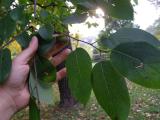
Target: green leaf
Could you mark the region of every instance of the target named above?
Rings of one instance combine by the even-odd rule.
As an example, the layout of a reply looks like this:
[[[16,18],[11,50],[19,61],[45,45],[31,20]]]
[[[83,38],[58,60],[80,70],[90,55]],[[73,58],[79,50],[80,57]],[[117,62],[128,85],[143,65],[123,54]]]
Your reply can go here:
[[[156,89],[160,88],[160,50],[149,44],[145,42],[134,42],[132,43],[125,43],[121,44],[112,50],[111,56],[111,60],[114,66],[122,75],[126,77],[133,82],[149,88],[156,88]]]
[[[25,4],[29,1],[27,0],[19,0],[19,3],[21,4]]]
[[[38,54],[42,56],[47,55],[45,54],[49,52],[49,50],[51,50],[56,42],[56,39],[53,38],[52,41],[49,42],[44,40],[39,34],[36,34],[37,37],[39,41]]]
[[[27,48],[31,39],[27,32],[26,31],[22,33],[16,37],[16,41],[20,44],[22,48]]]
[[[41,120],[40,117],[40,110],[37,105],[36,102],[37,101],[33,98],[30,98],[29,105],[29,120]]]
[[[8,9],[9,7],[10,9],[11,4],[15,1],[13,0],[0,0],[0,6],[1,8],[4,7]]]
[[[104,47],[109,48],[114,48],[120,44],[122,43],[131,42],[146,42],[156,47],[159,47],[160,45],[160,41],[152,35],[151,34],[144,31],[140,29],[134,28],[123,28],[117,31],[117,32],[113,34],[108,38],[100,40]]]
[[[37,56],[36,61],[37,76],[40,82],[43,82],[41,83],[48,85],[49,83],[49,85],[55,81],[56,79],[56,68],[52,65],[50,61],[44,57],[41,56]]]
[[[32,72],[30,73],[29,82],[29,90],[32,98],[33,97],[34,97],[38,100],[43,103],[51,104],[55,103],[52,101],[54,100],[53,97],[53,90],[51,84],[49,87],[47,84],[47,86],[42,83],[40,83],[38,79],[38,81],[36,81],[35,71],[34,73],[32,69]]]
[[[28,15],[30,14],[24,13],[22,17],[19,19],[18,24],[20,24],[22,30],[23,29],[24,29],[29,22],[30,17],[29,19],[30,16]]]
[[[92,66],[91,59],[87,52],[83,49],[82,48],[78,48],[68,56],[66,63],[67,73],[69,80],[69,86],[71,90],[71,92],[75,98],[79,101],[84,104],[86,104],[90,97],[91,91],[91,72]]]
[[[71,16],[69,16],[66,18],[65,19],[63,22],[63,23],[68,24],[72,24],[81,23],[85,21],[87,19],[88,15],[87,13],[83,13],[79,14],[77,13],[72,14]]]
[[[130,0],[112,0],[108,2],[107,9],[109,11],[107,11],[109,14],[110,15],[113,17],[127,20],[133,20],[133,17],[134,13],[132,5],[131,6]]]
[[[13,21],[9,15],[1,19],[0,20],[0,28],[4,28],[2,29],[0,29],[0,39],[4,41],[5,40],[10,37],[13,32],[15,31],[16,25],[15,21]]]
[[[40,12],[40,16],[43,20],[44,19],[46,18],[50,15],[49,12],[44,9],[43,8]]]
[[[10,71],[12,62],[11,58],[11,54],[9,49],[3,49],[5,50],[1,50],[0,53],[0,83],[3,83],[6,79]]]
[[[51,47],[52,49],[55,43],[55,41],[52,41],[52,42],[40,45],[39,44],[38,53],[39,55],[43,56],[50,51],[48,50],[51,50]]]
[[[111,61],[102,61],[104,62],[100,62],[95,65],[92,71],[92,87],[98,102],[105,111],[111,118],[113,120],[127,120],[128,115],[129,113],[130,105],[130,101],[128,91],[124,78],[115,70],[110,62]]]
[[[23,18],[24,12],[24,6],[19,6],[17,7],[10,12],[10,14],[11,18],[15,21],[17,21],[21,19],[22,16]]]
[[[47,25],[40,27],[38,32],[41,37],[45,40],[47,41],[51,41],[53,37],[52,36],[54,32],[53,27],[50,25]]]

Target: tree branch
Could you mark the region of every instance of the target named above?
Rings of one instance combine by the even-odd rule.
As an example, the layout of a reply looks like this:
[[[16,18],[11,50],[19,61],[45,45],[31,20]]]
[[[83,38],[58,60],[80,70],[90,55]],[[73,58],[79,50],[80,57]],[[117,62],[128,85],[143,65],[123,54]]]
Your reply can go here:
[[[78,39],[64,33],[61,33],[61,34],[71,38],[74,40],[87,44],[96,49],[100,52],[105,52],[106,53],[111,51],[104,50],[99,48],[95,46],[91,43]]]
[[[52,2],[47,5],[41,5],[41,4],[37,2],[36,5],[44,9],[48,8],[49,7],[55,7],[59,5],[57,4],[53,2]],[[34,0],[29,0],[33,3],[32,6],[34,4]],[[62,7],[67,8],[69,7],[62,5],[64,6],[59,6]],[[27,4],[30,5],[32,4]]]

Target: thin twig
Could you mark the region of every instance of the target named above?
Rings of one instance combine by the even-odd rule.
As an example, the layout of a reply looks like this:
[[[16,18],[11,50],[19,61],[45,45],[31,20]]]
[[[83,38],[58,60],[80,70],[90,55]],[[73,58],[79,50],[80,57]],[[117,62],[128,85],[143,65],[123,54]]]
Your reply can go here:
[[[34,16],[36,19],[36,12],[37,0],[34,0]]]
[[[39,107],[40,105],[39,94],[38,89],[38,85],[37,87],[38,83],[37,71],[36,62],[36,57],[33,58],[34,62],[33,64],[35,76],[35,88],[37,96],[38,104]]]
[[[53,2],[52,2],[47,5],[41,5],[40,3],[36,3],[36,5],[44,9],[48,8],[49,7],[56,7],[57,6],[67,8],[69,7],[62,5],[64,6],[59,6],[59,5]],[[35,1],[31,0],[30,1],[34,3],[34,2]],[[30,5],[34,5],[32,4],[27,4]]]
[[[6,45],[5,43],[4,45],[0,47],[0,53],[1,51],[1,50],[8,46],[10,44],[16,40],[14,39],[18,36],[13,36],[15,37],[11,37],[13,38],[7,42],[6,41]]]
[[[64,33],[60,33],[62,34],[73,39],[74,40],[84,43],[85,43],[91,46],[96,49],[100,52],[109,52],[111,51],[103,50],[95,46],[91,43],[78,39]]]
[[[50,4],[43,6],[41,4],[37,3],[38,6],[45,9],[49,7],[55,7],[59,5],[57,4],[56,4],[53,2],[50,3]],[[62,5],[64,6],[59,6],[62,7],[67,8],[69,7]]]
[[[98,42],[99,40],[94,41],[96,42],[91,43],[92,45]]]

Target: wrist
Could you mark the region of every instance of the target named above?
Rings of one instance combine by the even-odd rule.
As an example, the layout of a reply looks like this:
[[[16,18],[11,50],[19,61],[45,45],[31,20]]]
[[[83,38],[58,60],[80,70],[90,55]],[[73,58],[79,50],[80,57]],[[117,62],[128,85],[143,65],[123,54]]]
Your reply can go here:
[[[12,99],[12,97],[8,94],[7,93],[3,87],[0,87],[0,117],[1,115],[0,120],[8,120],[15,114],[17,110],[14,102]]]

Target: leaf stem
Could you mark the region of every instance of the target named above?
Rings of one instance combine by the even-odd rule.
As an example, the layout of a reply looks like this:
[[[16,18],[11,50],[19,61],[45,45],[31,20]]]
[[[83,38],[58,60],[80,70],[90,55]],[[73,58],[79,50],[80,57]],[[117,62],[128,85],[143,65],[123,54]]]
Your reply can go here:
[[[36,12],[37,0],[34,0],[34,16],[36,19]]]

